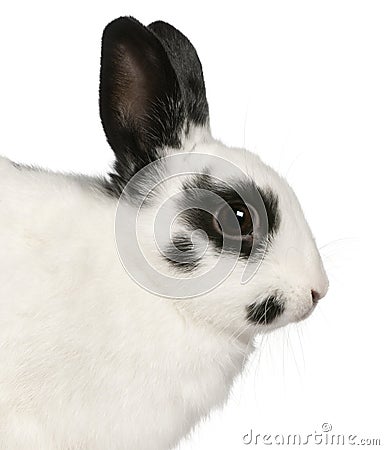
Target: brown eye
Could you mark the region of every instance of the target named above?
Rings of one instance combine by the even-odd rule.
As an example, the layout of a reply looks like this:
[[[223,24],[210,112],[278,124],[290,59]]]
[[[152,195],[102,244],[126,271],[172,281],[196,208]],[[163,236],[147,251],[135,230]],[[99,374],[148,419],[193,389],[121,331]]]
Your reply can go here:
[[[235,203],[233,204],[226,204],[218,210],[214,218],[214,225],[217,231],[230,237],[239,238],[243,238],[247,236],[251,236],[253,231],[253,217],[256,218],[256,214],[253,210],[251,215],[250,209],[243,203]]]

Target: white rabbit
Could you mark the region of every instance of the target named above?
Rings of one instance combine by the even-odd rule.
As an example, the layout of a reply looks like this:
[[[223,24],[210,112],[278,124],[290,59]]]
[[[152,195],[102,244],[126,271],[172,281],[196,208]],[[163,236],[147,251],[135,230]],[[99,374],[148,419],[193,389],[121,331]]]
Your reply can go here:
[[[0,163],[0,450],[172,449],[211,409],[225,403],[234,378],[239,374],[253,349],[252,337],[308,316],[329,286],[316,245],[294,193],[285,180],[253,154],[243,149],[226,147],[211,136],[202,69],[196,51],[185,36],[168,24],[159,21],[146,27],[126,16],[110,23],[103,33],[100,92],[100,113],[106,136],[116,156],[114,171],[106,180],[60,174],[17,165],[2,157]]]

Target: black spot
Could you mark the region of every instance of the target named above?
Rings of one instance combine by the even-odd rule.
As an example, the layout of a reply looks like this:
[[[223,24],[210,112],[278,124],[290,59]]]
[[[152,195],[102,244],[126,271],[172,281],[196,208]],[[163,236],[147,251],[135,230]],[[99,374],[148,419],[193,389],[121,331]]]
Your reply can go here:
[[[258,242],[248,239],[240,241],[240,252],[239,248],[239,240],[227,237],[226,247],[224,250],[238,254],[242,257],[248,258],[252,254],[256,256],[260,254],[267,244],[268,238],[277,231],[279,224],[278,198],[269,190],[263,190],[257,187],[253,181],[245,179],[226,183],[213,177],[206,170],[206,173],[194,176],[183,184],[184,194],[181,206],[183,212],[180,216],[192,230],[200,229],[206,232],[210,240],[219,251],[223,251],[223,236],[214,225],[214,221],[210,212],[218,209],[223,201],[229,204],[237,202],[243,202],[252,206],[259,215],[260,221]],[[216,194],[217,198],[212,197],[211,193]]]
[[[258,324],[267,325],[271,323],[279,316],[284,312],[284,307],[282,303],[278,300],[276,296],[271,296],[259,304],[253,303],[247,307],[247,319],[253,323]]]
[[[167,261],[173,265],[176,268],[183,271],[189,272],[195,269],[198,265],[198,257],[196,251],[195,253],[194,245],[191,240],[187,237],[182,235],[177,235],[173,237],[172,242],[164,251],[164,255]]]

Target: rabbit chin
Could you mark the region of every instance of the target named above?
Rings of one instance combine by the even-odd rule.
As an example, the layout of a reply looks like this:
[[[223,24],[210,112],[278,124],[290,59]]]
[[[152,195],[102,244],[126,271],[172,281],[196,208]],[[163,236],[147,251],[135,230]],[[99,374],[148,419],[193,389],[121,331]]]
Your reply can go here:
[[[301,317],[297,318],[295,322],[300,322],[308,318],[312,314],[315,309],[317,305],[317,303],[315,303],[311,305],[307,312],[302,315]]]

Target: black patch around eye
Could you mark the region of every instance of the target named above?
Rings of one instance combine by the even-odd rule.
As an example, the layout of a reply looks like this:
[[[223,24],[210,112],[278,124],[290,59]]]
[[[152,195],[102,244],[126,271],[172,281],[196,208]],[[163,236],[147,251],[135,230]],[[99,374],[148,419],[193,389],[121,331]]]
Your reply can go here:
[[[284,306],[279,302],[275,296],[271,296],[259,304],[253,303],[247,307],[247,319],[251,322],[255,324],[266,325],[270,324],[278,317],[284,312]]]
[[[268,220],[268,231],[271,236],[278,230],[280,223],[280,216],[278,206],[278,199],[271,190],[258,189],[259,193],[263,200]]]
[[[255,183],[249,180],[242,180],[233,182],[229,184],[219,181],[210,175],[208,171],[204,174],[198,175],[193,177],[183,184],[184,194],[182,205],[183,212],[181,216],[188,225],[194,230],[200,229],[206,232],[210,240],[220,252],[223,248],[223,236],[217,231],[217,227],[214,226],[211,213],[205,210],[214,211],[220,206],[221,199],[229,204],[234,203],[241,203],[245,202],[253,207],[257,211],[262,222],[262,228],[266,230],[266,234],[272,236],[278,229],[280,222],[280,217],[278,207],[278,200],[274,193],[270,190],[264,190],[257,187]],[[249,257],[252,251],[253,240],[245,239],[240,244],[240,257]],[[226,250],[231,251],[237,254],[239,249],[239,241],[227,237]],[[265,242],[260,242],[260,245],[256,247],[256,250],[261,250],[265,248]],[[213,199],[211,193],[215,193],[218,198],[217,201]],[[265,219],[269,220],[267,224]]]
[[[170,263],[176,268],[183,271],[188,272],[193,271],[198,265],[198,258],[196,253],[192,241],[188,237],[181,235],[177,235],[172,238],[173,244],[171,242],[167,247],[164,252],[165,259]]]

